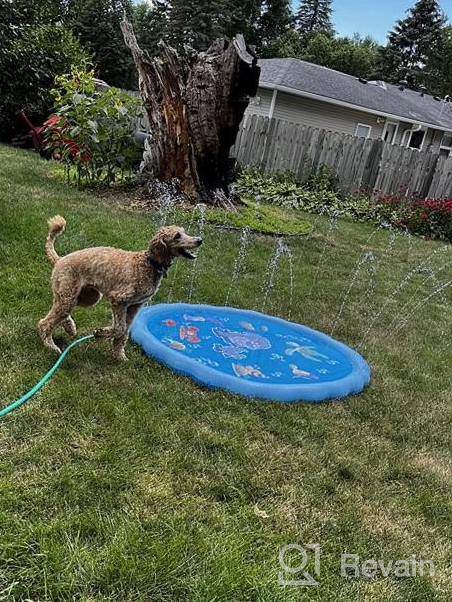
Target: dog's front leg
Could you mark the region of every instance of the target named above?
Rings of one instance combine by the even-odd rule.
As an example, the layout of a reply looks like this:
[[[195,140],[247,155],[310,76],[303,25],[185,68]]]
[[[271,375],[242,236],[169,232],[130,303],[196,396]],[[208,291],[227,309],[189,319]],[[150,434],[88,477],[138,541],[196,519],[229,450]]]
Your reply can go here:
[[[108,327],[100,328],[94,331],[94,336],[102,338],[118,338],[124,334],[127,330],[126,318],[127,314],[127,304],[123,303],[116,303],[112,302],[112,326]]]

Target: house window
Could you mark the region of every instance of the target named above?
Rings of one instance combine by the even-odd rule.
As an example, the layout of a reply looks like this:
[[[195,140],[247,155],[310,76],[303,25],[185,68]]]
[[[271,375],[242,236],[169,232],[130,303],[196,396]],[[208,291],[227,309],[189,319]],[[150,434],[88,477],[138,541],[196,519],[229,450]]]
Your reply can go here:
[[[386,121],[382,136],[382,139],[386,142],[390,144],[395,144],[396,136],[398,131],[399,123],[391,121]]]
[[[412,149],[421,151],[426,133],[424,130],[417,130],[415,131],[411,131],[408,137],[408,142],[407,146]]]
[[[358,123],[356,127],[355,134],[356,137],[365,138],[369,138],[371,133],[372,127],[368,125],[364,124]]]
[[[440,155],[451,156],[452,152],[452,134],[448,133],[444,133],[443,136],[440,147],[439,153]]]

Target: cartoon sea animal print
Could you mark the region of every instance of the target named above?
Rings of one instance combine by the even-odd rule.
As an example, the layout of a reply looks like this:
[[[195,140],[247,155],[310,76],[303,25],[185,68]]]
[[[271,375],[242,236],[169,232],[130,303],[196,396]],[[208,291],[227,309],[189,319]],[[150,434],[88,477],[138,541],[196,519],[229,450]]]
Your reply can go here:
[[[222,339],[226,342],[234,346],[251,350],[267,349],[271,348],[271,344],[268,339],[255,333],[247,332],[238,332],[230,330],[217,328],[213,328],[212,331],[214,335]]]
[[[206,321],[217,325],[221,325],[224,323],[219,319],[214,317],[210,317],[210,316],[206,318]]]
[[[325,355],[316,350],[315,347],[309,346],[303,346],[291,341],[289,341],[285,344],[290,346],[290,348],[287,348],[285,352],[287,356],[291,356],[295,353],[298,353],[307,359],[313,361],[320,362],[324,359],[328,359],[328,356]]]
[[[164,320],[165,325],[169,327],[175,326],[176,325],[176,321],[173,319],[169,318],[169,319]]]
[[[264,332],[268,332],[268,327],[266,325],[262,325],[261,328],[262,331]]]
[[[187,314],[183,314],[183,320],[187,322],[205,322],[206,320],[207,319],[201,316],[192,316]]]
[[[193,326],[186,325],[186,326],[182,325],[179,330],[179,336],[181,340],[185,340],[186,338],[189,342],[193,343],[197,343],[201,341],[200,340],[197,334],[199,330],[197,327]]]
[[[253,376],[259,378],[266,378],[264,374],[261,371],[254,367],[249,365],[245,366],[238,364],[232,363],[231,365],[235,373],[238,377],[243,376]]]
[[[318,380],[317,376],[309,372],[300,369],[294,364],[290,364],[290,368],[292,369],[293,376],[296,378],[309,378],[313,379]]]
[[[236,359],[245,359],[246,357],[247,350],[242,348],[231,346],[227,346],[217,343],[213,344],[213,350],[222,354],[225,358]]]
[[[245,321],[241,321],[240,323],[239,321],[239,325],[247,330],[252,331],[254,331],[255,330],[253,325],[250,323]]]
[[[186,349],[186,348],[185,344],[181,343],[180,341],[176,341],[172,339],[163,339],[163,343],[164,342],[169,345],[172,349],[178,350],[182,350]]]

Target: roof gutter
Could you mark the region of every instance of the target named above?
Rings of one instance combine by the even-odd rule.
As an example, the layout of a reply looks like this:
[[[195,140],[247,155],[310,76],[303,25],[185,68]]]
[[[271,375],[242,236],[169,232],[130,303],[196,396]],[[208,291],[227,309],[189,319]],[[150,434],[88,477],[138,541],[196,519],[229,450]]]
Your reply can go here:
[[[303,91],[288,87],[264,82],[260,82],[258,87],[287,93],[302,97],[318,100],[335,105],[376,115],[399,121],[401,121],[442,131],[452,132],[452,128],[448,128],[438,124],[433,124],[412,119],[406,117],[372,109],[351,103],[346,102],[317,94]]]

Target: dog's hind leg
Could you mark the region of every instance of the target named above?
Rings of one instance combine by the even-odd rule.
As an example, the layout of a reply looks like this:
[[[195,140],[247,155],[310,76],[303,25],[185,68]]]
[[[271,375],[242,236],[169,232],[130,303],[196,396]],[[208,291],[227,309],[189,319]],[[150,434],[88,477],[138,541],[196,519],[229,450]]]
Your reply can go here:
[[[64,329],[70,337],[71,336],[76,336],[77,332],[77,329],[76,324],[71,315],[68,316],[68,317],[63,320],[62,325]]]
[[[142,305],[142,303],[128,306],[126,317],[126,332],[120,336],[113,339],[113,343],[112,347],[113,355],[116,359],[126,360],[127,358],[125,354],[125,346],[129,337],[129,333],[132,322]]]
[[[38,330],[41,338],[45,346],[57,353],[60,354],[61,350],[55,343],[53,339],[53,330],[59,323],[66,322],[69,317],[70,319],[70,311],[76,303],[77,295],[65,296],[55,294],[52,308],[44,318],[39,321],[38,326]]]

